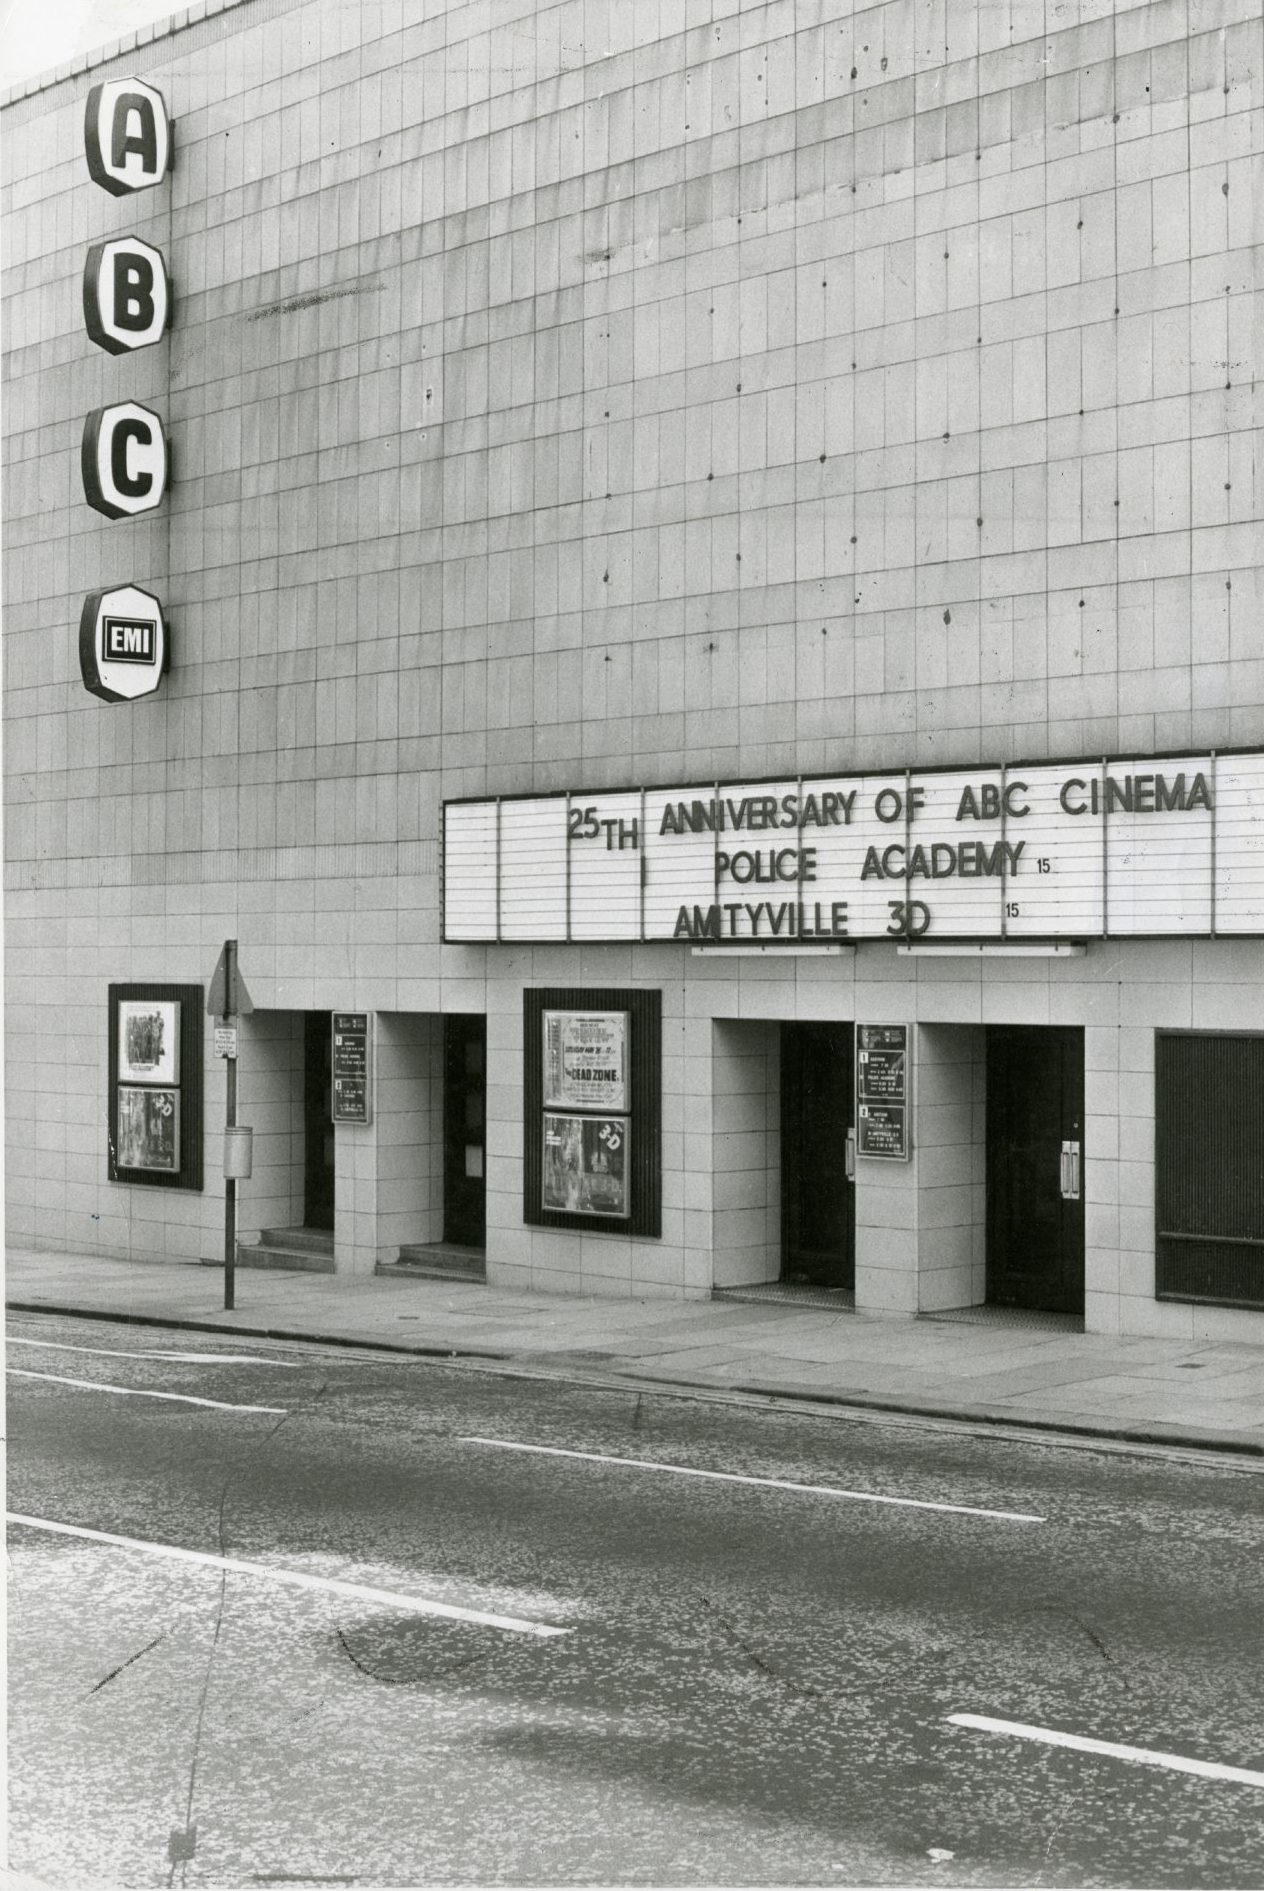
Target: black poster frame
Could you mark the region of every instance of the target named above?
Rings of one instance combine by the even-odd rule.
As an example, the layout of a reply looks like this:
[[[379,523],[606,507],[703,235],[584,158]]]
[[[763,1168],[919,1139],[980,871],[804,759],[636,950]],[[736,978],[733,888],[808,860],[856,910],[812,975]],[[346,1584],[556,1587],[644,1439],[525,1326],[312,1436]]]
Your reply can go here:
[[[108,986],[108,1060],[107,1131],[108,1180],[131,1185],[200,1192],[203,1187],[203,1140],[204,1118],[203,1073],[204,986],[157,982],[116,983]],[[175,1002],[180,1006],[179,1067],[177,1084],[153,1088],[174,1087],[179,1089],[179,1169],[174,1173],[123,1166],[117,1163],[119,1066],[118,1049],[118,1026],[120,1002]]]
[[[524,989],[524,1221],[527,1225],[625,1237],[661,1238],[662,1200],[661,1127],[661,995],[660,991],[605,988]],[[627,1012],[629,1041],[626,1065],[631,1108],[621,1113],[630,1117],[630,1167],[631,1213],[620,1217],[545,1209],[542,1204],[544,1119],[543,1015],[546,1010]],[[593,1111],[588,1114],[611,1115],[609,1111]]]

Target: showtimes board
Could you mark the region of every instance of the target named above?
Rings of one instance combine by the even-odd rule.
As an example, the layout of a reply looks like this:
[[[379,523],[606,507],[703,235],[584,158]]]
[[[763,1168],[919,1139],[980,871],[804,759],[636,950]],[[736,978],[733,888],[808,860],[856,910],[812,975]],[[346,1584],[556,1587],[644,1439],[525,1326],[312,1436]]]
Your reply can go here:
[[[367,1124],[371,1119],[371,1040],[369,1014],[334,1011],[331,1018],[332,1044],[332,1119],[336,1122]]]
[[[856,1027],[856,1109],[857,1153],[862,1156],[907,1161],[909,1154],[908,1127],[909,1081],[908,1026],[878,1026],[861,1024]]]
[[[788,944],[890,939],[1039,940],[1097,937],[1264,934],[1264,752],[1175,755],[634,789],[450,802],[444,807],[444,938],[450,941],[659,941]]]

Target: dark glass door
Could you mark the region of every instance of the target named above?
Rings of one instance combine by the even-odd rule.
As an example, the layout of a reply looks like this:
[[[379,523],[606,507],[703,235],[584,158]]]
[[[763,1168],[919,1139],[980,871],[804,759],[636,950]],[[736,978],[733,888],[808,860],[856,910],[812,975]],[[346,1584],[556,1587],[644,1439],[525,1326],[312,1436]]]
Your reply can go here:
[[[850,1023],[785,1023],[781,1028],[782,1280],[794,1283],[846,1289],[854,1288],[854,1185],[847,1177],[847,1136],[854,1123],[853,1104],[854,1028]]]
[[[486,1019],[482,1015],[448,1014],[444,1021],[444,1242],[476,1248],[485,1246]]]
[[[1084,1302],[1083,1112],[1084,1104],[1084,1043],[1080,1027],[987,1027],[987,1302],[1052,1312],[1083,1313]]]
[[[332,1117],[332,1046],[331,1013],[311,1012],[306,1015],[305,1042],[305,1181],[304,1226],[332,1231],[334,1227],[335,1163],[335,1135]]]

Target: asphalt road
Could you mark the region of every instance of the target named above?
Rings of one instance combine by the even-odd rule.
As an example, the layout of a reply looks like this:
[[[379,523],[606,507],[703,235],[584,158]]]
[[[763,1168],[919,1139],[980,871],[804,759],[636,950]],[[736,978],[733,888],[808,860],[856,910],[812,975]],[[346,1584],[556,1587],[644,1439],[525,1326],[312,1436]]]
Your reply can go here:
[[[781,1884],[1259,1886],[1264,1880],[1264,1472],[1241,1465],[982,1438],[946,1427],[816,1417],[311,1347],[20,1315],[9,1322],[10,1865],[50,1885]],[[1049,1732],[1106,1749],[1047,1744]]]

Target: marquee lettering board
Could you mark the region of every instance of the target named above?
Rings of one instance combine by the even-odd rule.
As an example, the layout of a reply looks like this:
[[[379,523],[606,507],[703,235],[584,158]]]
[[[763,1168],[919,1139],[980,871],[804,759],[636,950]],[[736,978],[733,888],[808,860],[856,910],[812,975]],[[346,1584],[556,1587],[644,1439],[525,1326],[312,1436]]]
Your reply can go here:
[[[1264,751],[911,771],[451,802],[444,807],[444,939],[451,941],[659,941],[781,944],[876,939],[1023,940],[1264,934]]]

